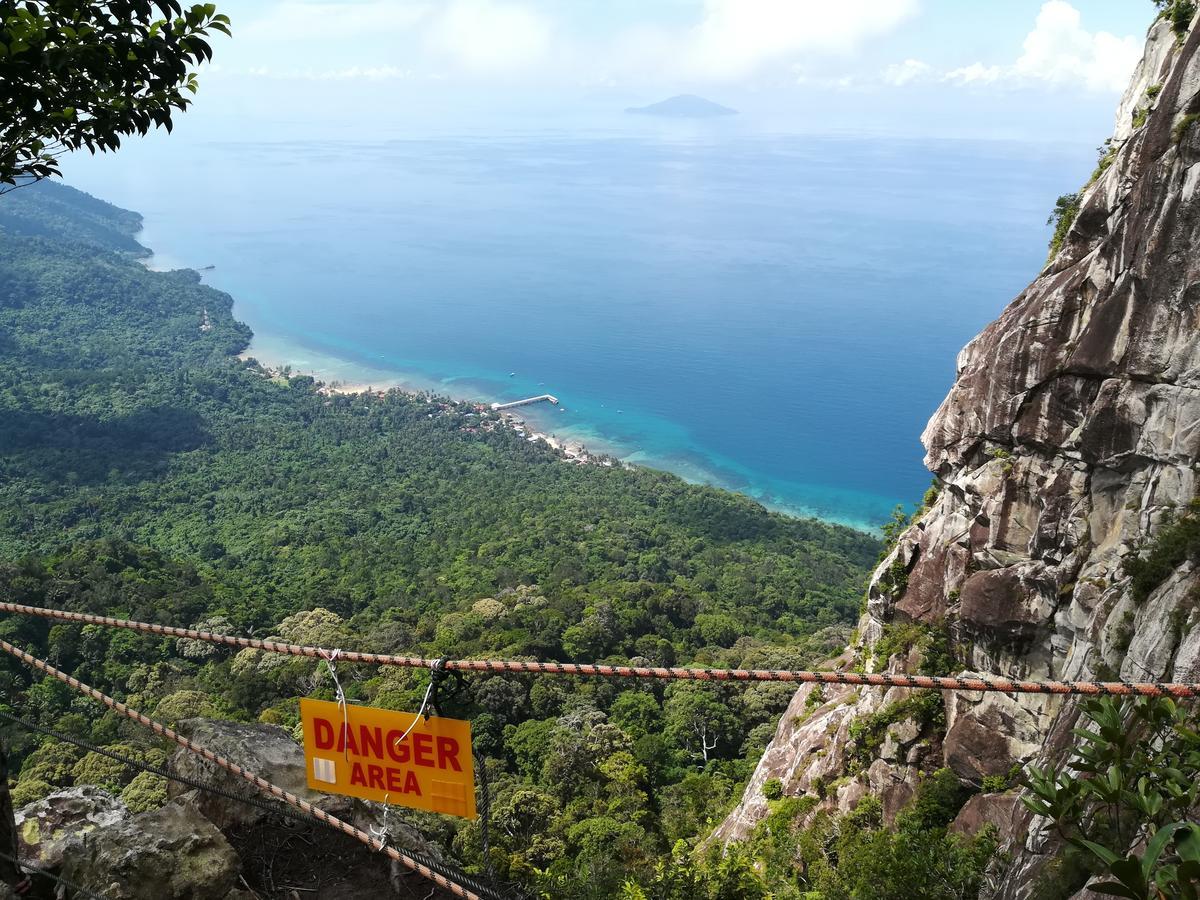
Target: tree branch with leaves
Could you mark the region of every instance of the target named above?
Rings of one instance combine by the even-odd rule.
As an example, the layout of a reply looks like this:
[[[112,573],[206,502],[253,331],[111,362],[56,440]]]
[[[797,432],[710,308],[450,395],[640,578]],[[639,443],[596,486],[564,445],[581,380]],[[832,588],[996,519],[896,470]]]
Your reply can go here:
[[[126,135],[144,135],[154,127],[172,128],[174,115],[187,109],[197,88],[197,67],[213,58],[208,38],[212,31],[230,35],[230,22],[211,2],[185,6],[176,0],[118,0],[92,4],[76,0],[0,0],[0,193],[60,173],[58,159],[63,153],[84,148],[93,153],[116,150]]]

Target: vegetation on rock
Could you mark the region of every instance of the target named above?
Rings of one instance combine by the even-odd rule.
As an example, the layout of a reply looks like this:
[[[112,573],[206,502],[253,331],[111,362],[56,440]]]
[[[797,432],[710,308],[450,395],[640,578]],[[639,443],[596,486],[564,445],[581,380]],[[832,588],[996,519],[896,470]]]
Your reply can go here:
[[[1196,0],[1154,0],[1156,6],[1161,10],[1160,16],[1170,21],[1172,29],[1176,35],[1181,41],[1188,31],[1197,10]]]
[[[920,785],[911,803],[897,815],[894,823],[885,825],[879,801],[868,794],[852,812],[842,815],[813,811],[816,797],[792,797],[772,802],[770,814],[758,825],[745,848],[759,863],[758,868],[767,896],[781,900],[850,900],[869,896],[875,900],[909,900],[914,897],[953,900],[978,896],[985,867],[997,844],[993,832],[986,829],[973,839],[950,833],[948,826],[968,795],[951,771],[943,769],[929,775]]]
[[[1131,576],[1131,592],[1134,599],[1139,602],[1145,601],[1153,591],[1161,585],[1186,561],[1200,562],[1200,500],[1193,500],[1182,515],[1160,528],[1151,541],[1137,553],[1128,555],[1121,565],[1126,575]]]
[[[1079,193],[1069,193],[1058,196],[1055,206],[1047,220],[1048,225],[1052,224],[1054,228],[1049,244],[1049,254],[1052,258],[1062,249],[1067,235],[1081,208],[1081,197]]]

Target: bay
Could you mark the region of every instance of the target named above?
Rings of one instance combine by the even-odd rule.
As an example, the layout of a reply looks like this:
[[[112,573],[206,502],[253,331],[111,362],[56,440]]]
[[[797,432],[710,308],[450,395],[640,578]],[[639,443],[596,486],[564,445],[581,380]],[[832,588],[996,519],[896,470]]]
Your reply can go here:
[[[451,134],[401,140],[256,143],[185,141],[131,145],[115,156],[68,163],[71,184],[145,215],[143,242],[155,250],[154,266],[206,267],[205,280],[236,297],[235,313],[256,331],[253,356],[354,384],[400,384],[491,401],[552,392],[561,402],[521,410],[534,427],[635,462],[744,492],[774,508],[867,528],[878,527],[895,505],[918,501],[930,477],[921,464],[920,431],[953,380],[955,354],[1035,275],[1045,259],[1046,212],[1088,169],[1087,152],[1057,145],[746,133],[735,126],[689,127],[639,126],[592,133]]]

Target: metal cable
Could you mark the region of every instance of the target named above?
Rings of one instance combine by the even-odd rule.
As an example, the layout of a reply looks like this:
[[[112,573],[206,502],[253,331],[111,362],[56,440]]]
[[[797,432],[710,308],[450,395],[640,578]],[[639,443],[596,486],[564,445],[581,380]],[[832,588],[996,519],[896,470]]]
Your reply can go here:
[[[237,793],[218,786],[175,773],[161,767],[131,759],[82,739],[76,738],[39,723],[33,722],[0,709],[0,718],[33,732],[41,733],[91,752],[98,753],[126,765],[226,799],[245,804],[291,820],[308,824],[312,822],[312,817],[297,812],[285,805],[273,803]],[[466,885],[484,896],[494,895],[494,900],[505,900],[492,889],[463,873],[457,871],[439,861],[414,851],[406,851],[416,860],[445,876]],[[342,830],[323,821],[319,823],[338,831]]]
[[[409,869],[420,874],[445,890],[465,900],[486,900],[485,896],[440,873],[406,853],[388,845],[383,841],[283,789],[239,765],[195,743],[171,729],[122,703],[7,642],[0,639],[0,649],[109,707],[118,713],[144,726],[214,764],[244,779],[262,791],[280,799],[288,804],[358,840],[374,851],[380,852]]]
[[[902,674],[796,670],[763,670],[630,666],[508,660],[445,660],[341,650],[341,661],[429,669],[442,662],[446,671],[507,672],[565,675],[731,682],[792,682],[1023,694],[1089,695],[1200,697],[1200,683],[1059,681],[1053,680],[1015,680],[997,676],[929,676]],[[321,658],[329,649],[268,640],[262,640],[95,615],[0,602],[0,612],[130,629],[150,633],[298,656]]]
[[[0,856],[18,867],[38,875],[51,879],[74,893],[92,900],[109,900],[103,896],[63,878],[36,864],[15,858],[4,851],[0,851]]]
[[[251,796],[241,795],[223,788],[178,774],[157,766],[128,758],[107,749],[40,724],[16,716],[4,710],[0,710],[0,717],[29,731],[39,732],[87,751],[97,753],[122,763],[130,768],[135,768],[220,797],[253,806],[271,813],[302,821],[309,821],[308,817],[293,811],[285,806],[269,803]]]

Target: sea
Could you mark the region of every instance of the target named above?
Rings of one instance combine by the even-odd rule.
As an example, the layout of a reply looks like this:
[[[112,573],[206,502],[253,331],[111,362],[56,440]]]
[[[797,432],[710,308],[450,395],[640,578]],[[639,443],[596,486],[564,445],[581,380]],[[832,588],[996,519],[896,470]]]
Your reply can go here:
[[[755,133],[723,123],[639,123],[606,130],[448,133],[399,139],[251,142],[174,139],[141,150],[134,141],[113,156],[67,161],[67,183],[145,216],[142,242],[154,250],[153,267],[201,269],[205,281],[235,297],[235,314],[255,330],[251,356],[329,381],[380,387],[398,385],[493,403],[549,393],[560,401],[519,410],[533,428],[625,460],[745,493],[773,509],[874,530],[900,505],[911,508],[930,484],[918,436],[954,379],[956,353],[1036,275],[1046,257],[1046,218],[1056,196],[1081,183],[1091,166],[1086,147],[1009,142]]]

